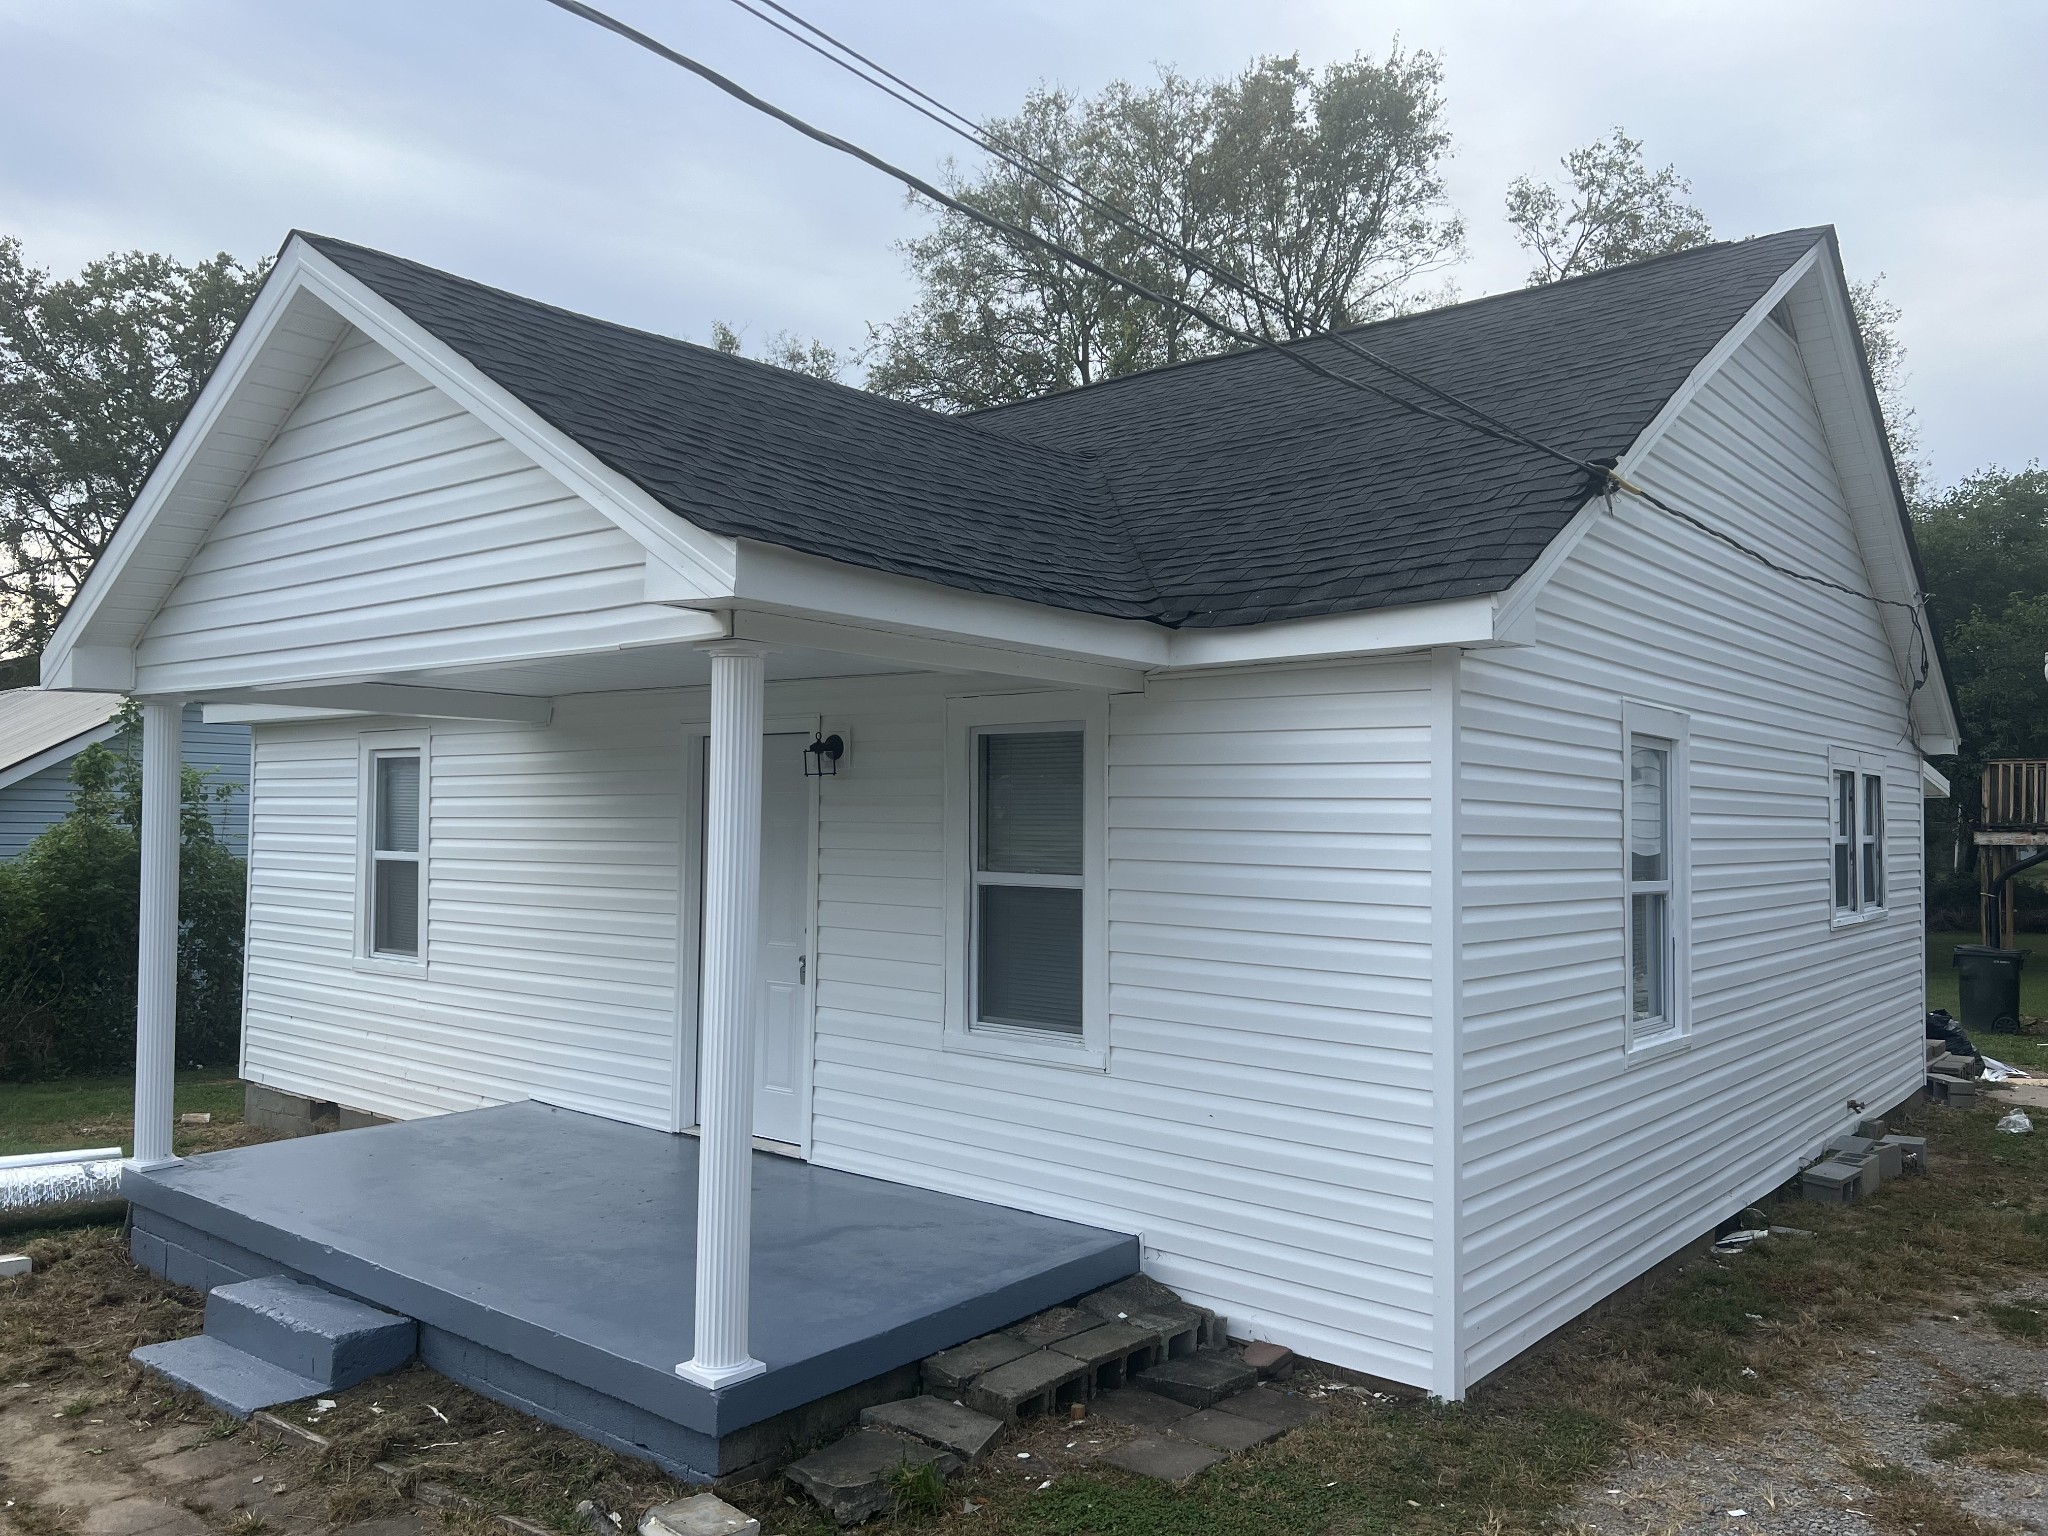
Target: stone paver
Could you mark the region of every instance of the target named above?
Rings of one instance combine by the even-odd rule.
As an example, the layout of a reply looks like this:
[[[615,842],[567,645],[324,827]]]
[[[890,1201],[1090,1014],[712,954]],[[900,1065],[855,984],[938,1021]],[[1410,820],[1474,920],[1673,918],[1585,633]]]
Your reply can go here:
[[[1126,1471],[1175,1484],[1183,1483],[1224,1459],[1221,1452],[1187,1440],[1150,1437],[1133,1441],[1104,1453],[1102,1461]]]
[[[1136,1387],[1130,1387],[1100,1395],[1090,1405],[1091,1414],[1143,1429],[1165,1429],[1194,1412],[1190,1406]]]
[[[810,1496],[840,1525],[855,1524],[885,1512],[893,1504],[895,1478],[902,1467],[934,1466],[942,1478],[950,1478],[960,1470],[961,1460],[949,1453],[917,1441],[871,1429],[861,1429],[785,1468],[785,1476]]]
[[[133,1496],[101,1504],[88,1510],[76,1523],[84,1536],[208,1536],[209,1529],[205,1521],[191,1512],[157,1497]]]
[[[643,1515],[638,1526],[639,1536],[758,1536],[760,1526],[758,1521],[711,1493],[706,1492],[656,1506]]]
[[[1222,1400],[1215,1406],[1218,1410],[1272,1425],[1283,1430],[1295,1428],[1329,1412],[1329,1403],[1261,1386]]]
[[[1005,1428],[1001,1419],[977,1412],[949,1399],[928,1395],[872,1406],[861,1413],[861,1425],[906,1434],[960,1456],[969,1466],[976,1465]]]
[[[1234,1454],[1279,1437],[1284,1432],[1280,1427],[1225,1411],[1227,1405],[1196,1411],[1172,1426],[1172,1433],[1225,1452]]]
[[[1005,1332],[986,1335],[927,1358],[922,1363],[923,1382],[928,1392],[958,1395],[977,1377],[1028,1354],[1038,1347]]]
[[[1141,1372],[1137,1383],[1146,1389],[1175,1399],[1198,1409],[1212,1406],[1224,1398],[1253,1387],[1257,1380],[1256,1372],[1230,1351],[1215,1351],[1166,1361]]]

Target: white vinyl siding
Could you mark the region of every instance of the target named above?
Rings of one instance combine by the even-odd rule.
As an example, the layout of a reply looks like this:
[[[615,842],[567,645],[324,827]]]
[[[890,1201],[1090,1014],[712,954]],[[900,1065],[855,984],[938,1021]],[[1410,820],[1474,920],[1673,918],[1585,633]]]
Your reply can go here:
[[[1281,1340],[1315,1356],[1409,1380],[1427,1380],[1432,1315],[1428,665],[1409,663],[1274,669],[1153,684],[1146,694],[1111,696],[1108,752],[1109,1055],[1106,1069],[1088,1070],[945,1050],[944,708],[934,689],[859,685],[875,701],[856,710],[844,686],[814,695],[771,687],[770,715],[819,706],[852,726],[849,758],[822,787],[813,1158],[823,1163],[1142,1234],[1147,1271],[1230,1316],[1233,1330]]]
[[[1463,1081],[1461,1294],[1469,1383],[1785,1177],[1852,1118],[1851,1098],[1880,1109],[1902,1100],[1919,1082],[1922,962],[1916,925],[1902,922],[1831,933],[1828,748],[1843,742],[1889,765],[1888,880],[1895,891],[1919,889],[1917,759],[1906,744],[1906,693],[1870,603],[1784,579],[1656,511],[1621,497],[1562,564],[1537,606],[1535,644],[1468,654],[1462,665]],[[1859,588],[1868,584],[1798,354],[1781,328],[1762,326],[1688,405],[1636,478],[1785,563]],[[1633,1062],[1625,1049],[1622,836],[1623,699],[1644,700],[1690,716],[1691,1032],[1679,1046]]]
[[[361,896],[361,747],[364,731],[408,722],[328,722],[257,727],[244,1070],[253,1081],[402,1118],[529,1097],[647,1125],[669,1126],[676,1010],[681,732],[674,705],[650,710],[642,694],[563,700],[552,727],[446,722],[432,726],[425,825],[430,875],[422,899],[427,964],[401,972],[357,965],[357,918]]]
[[[137,648],[137,691],[203,693],[211,687],[490,662],[656,641],[696,632],[691,616],[644,602],[644,551],[627,535],[417,373],[356,332],[348,335],[213,527]]]

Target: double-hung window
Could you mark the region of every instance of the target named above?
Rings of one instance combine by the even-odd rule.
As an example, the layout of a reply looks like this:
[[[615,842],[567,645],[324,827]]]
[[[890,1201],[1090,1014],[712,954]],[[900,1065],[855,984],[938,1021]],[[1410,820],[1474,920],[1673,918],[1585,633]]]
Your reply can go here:
[[[1082,1033],[1084,736],[1078,725],[985,727],[976,732],[974,760],[975,850],[973,881],[974,1022],[978,1025],[1037,1030],[1076,1037]]]
[[[1880,761],[1865,755],[1838,750],[1830,752],[1830,867],[1832,907],[1837,924],[1881,914],[1885,907],[1884,784]]]
[[[1630,704],[1625,711],[1625,776],[1623,814],[1625,904],[1624,935],[1627,1041],[1632,1048],[1682,1036],[1686,1027],[1688,944],[1685,719],[1668,711]]]
[[[366,947],[370,957],[415,960],[420,955],[422,918],[422,753],[418,749],[372,750],[368,760],[368,812]]]
[[[948,703],[947,847],[950,887],[945,1041],[949,1047],[1094,1069],[1106,1065],[1107,949],[1103,903],[1106,699],[1088,694],[1047,693],[956,698]]]

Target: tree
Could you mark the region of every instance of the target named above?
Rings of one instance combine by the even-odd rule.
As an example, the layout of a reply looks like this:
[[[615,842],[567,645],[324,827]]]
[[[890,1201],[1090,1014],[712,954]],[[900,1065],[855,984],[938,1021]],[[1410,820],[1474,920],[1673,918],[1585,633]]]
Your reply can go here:
[[[1462,254],[1463,225],[1446,210],[1440,165],[1449,148],[1436,56],[1396,48],[1381,62],[1362,55],[1316,72],[1294,57],[1261,59],[1235,78],[1201,83],[1166,69],[1149,89],[1118,82],[1087,100],[1052,87],[1032,92],[1016,115],[987,125],[990,137],[1095,192],[1195,256],[1175,255],[1097,208],[1075,204],[1029,173],[999,160],[971,176],[950,165],[943,177],[948,193],[1173,297],[1214,309],[1244,330],[1293,338],[1395,312],[1411,299],[1413,281]],[[870,335],[868,387],[896,397],[955,411],[1039,395],[1226,349],[1231,343],[1204,326],[963,215],[942,210],[932,231],[901,245],[920,292],[910,310]],[[1250,300],[1215,268],[1273,297],[1275,309]]]
[[[1927,806],[1931,904],[1962,915],[1975,913],[1976,876],[1956,871],[1953,850],[1966,848],[1984,763],[1998,757],[2048,757],[2048,680],[2043,677],[2044,656],[2048,656],[2048,471],[2036,464],[2014,473],[1989,468],[1915,507],[1915,530],[1928,589],[1928,621],[1940,637],[1960,720],[1962,750],[1943,765],[1952,782],[1953,798]]]
[[[225,254],[191,265],[144,252],[108,255],[64,282],[26,263],[19,240],[0,237],[0,641],[12,655],[39,650],[74,591],[134,500],[254,296],[266,267],[243,265]]]
[[[1902,488],[1911,499],[1922,494],[1928,471],[1922,456],[1916,412],[1904,396],[1906,350],[1897,338],[1896,328],[1903,315],[1900,308],[1878,292],[1885,276],[1881,271],[1874,278],[1849,284],[1849,298],[1879,404],[1889,445]]]
[[[805,340],[788,331],[778,331],[769,337],[763,349],[753,355],[755,360],[829,382],[839,382],[849,359],[815,338]],[[715,350],[730,356],[745,357],[743,333],[723,320],[713,320],[711,328],[711,343]]]
[[[1561,162],[1570,184],[1566,189],[1520,176],[1510,185],[1506,200],[1507,216],[1519,242],[1539,261],[1526,281],[1535,286],[1701,245],[1713,237],[1704,213],[1687,201],[1692,185],[1670,164],[1652,173],[1643,159],[1642,144],[1617,125],[1611,136],[1570,152]]]

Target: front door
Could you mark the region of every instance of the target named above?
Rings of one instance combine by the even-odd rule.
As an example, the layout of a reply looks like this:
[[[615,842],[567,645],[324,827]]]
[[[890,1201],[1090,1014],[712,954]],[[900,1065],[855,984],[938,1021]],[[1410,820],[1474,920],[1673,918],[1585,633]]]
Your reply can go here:
[[[810,899],[810,799],[803,758],[806,735],[771,734],[764,736],[759,935],[756,1008],[753,1130],[757,1137],[793,1144],[805,1141],[806,1085],[809,1045]]]

